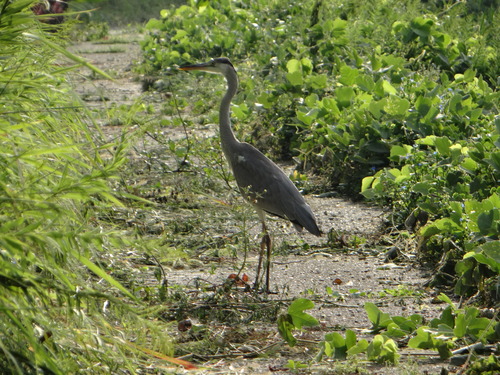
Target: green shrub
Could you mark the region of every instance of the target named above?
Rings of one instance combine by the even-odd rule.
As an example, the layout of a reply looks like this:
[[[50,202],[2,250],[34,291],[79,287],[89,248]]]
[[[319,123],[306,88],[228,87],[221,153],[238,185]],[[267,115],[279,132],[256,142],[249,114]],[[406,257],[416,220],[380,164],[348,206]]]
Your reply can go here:
[[[494,7],[471,13],[465,3],[441,4],[412,1],[365,2],[360,0],[327,2],[304,0],[290,4],[280,1],[254,1],[247,2],[231,2],[190,1],[180,7],[163,10],[160,18],[150,20],[146,27],[150,31],[143,44],[146,71],[172,72],[176,64],[206,60],[221,55],[229,56],[239,68],[242,88],[234,104],[235,127],[243,139],[255,143],[276,158],[298,156],[304,168],[311,168],[324,177],[327,186],[357,197],[360,191],[366,199],[393,206],[395,224],[400,228],[412,212],[419,210],[429,216],[430,222],[421,231],[420,249],[424,258],[436,260],[454,244],[452,258],[456,263],[467,253],[488,241],[498,241],[498,229],[493,223],[497,216],[496,206],[484,210],[482,218],[471,217],[467,210],[456,213],[460,205],[495,201],[498,191],[500,164],[498,117],[499,36],[495,29],[500,20]],[[263,135],[276,135],[264,143]],[[464,280],[463,266],[457,273]],[[174,89],[183,89],[172,80]],[[211,92],[206,97],[219,97]],[[467,263],[478,261],[473,257]]]

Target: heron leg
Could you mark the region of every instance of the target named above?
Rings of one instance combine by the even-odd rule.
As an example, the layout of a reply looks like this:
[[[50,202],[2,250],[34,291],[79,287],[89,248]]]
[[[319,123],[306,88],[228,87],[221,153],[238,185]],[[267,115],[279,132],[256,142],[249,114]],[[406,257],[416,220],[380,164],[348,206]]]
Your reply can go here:
[[[260,246],[258,264],[256,272],[255,280],[254,284],[254,288],[257,292],[259,286],[260,278],[260,274],[262,266],[262,262],[263,258],[265,245],[264,238],[263,236]]]
[[[271,260],[272,244],[271,237],[266,233],[261,241],[266,244],[265,245],[267,249],[267,253],[266,274],[266,287],[265,291],[266,293],[270,293],[270,272]]]
[[[254,290],[258,290],[259,285],[260,281],[260,275],[262,267],[263,259],[264,255],[264,251],[267,247],[269,253],[270,238],[267,232],[267,228],[264,221],[262,221],[262,230],[264,234],[261,241],[260,245],[260,249],[258,263],[255,280],[254,286]],[[266,288],[268,289],[269,280],[269,276],[267,273],[266,279]],[[268,274],[268,268],[266,264],[266,269]]]

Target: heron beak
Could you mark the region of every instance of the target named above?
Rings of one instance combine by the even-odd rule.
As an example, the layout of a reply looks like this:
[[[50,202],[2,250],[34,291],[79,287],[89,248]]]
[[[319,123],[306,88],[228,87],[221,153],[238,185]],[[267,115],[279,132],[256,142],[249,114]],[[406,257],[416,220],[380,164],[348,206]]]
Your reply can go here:
[[[213,67],[212,62],[206,62],[208,63],[204,63],[189,65],[182,66],[177,69],[185,71],[194,70],[207,70],[212,67]]]

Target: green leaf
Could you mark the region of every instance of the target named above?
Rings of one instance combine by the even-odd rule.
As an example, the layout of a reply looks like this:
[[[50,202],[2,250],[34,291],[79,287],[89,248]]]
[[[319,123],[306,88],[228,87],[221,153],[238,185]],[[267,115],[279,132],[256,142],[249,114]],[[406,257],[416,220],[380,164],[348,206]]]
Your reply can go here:
[[[500,240],[487,242],[477,247],[472,251],[465,254],[463,259],[473,258],[480,263],[487,265],[491,269],[498,274],[500,271]]]
[[[434,340],[432,331],[427,328],[429,327],[421,327],[418,328],[414,337],[410,339],[408,343],[408,347],[418,349],[434,349]]]
[[[468,158],[464,158],[460,164],[460,165],[463,169],[469,173],[471,173],[475,172],[478,168],[478,163],[471,158],[467,157]]]
[[[376,178],[372,176],[368,176],[368,177],[363,178],[362,183],[361,192],[363,192],[372,187],[372,183],[375,179]]]
[[[500,214],[498,208],[493,208],[488,211],[479,213],[477,220],[477,224],[480,232],[484,235],[495,234],[499,233],[495,233],[497,228],[496,224],[498,223]]]
[[[375,85],[375,83],[372,77],[367,75],[357,75],[356,80],[356,85],[363,91],[371,93],[374,89]]]
[[[290,83],[291,85],[296,86],[302,86],[303,84],[303,79],[302,72],[300,71],[295,71],[286,74],[286,78]]]
[[[296,345],[297,341],[294,336],[293,337],[292,331],[294,328],[294,324],[293,324],[291,316],[288,314],[283,314],[278,317],[278,331],[281,337],[287,342],[290,347],[292,347]]]
[[[397,364],[399,360],[400,354],[399,356],[396,343],[391,339],[386,336],[382,335],[376,335],[371,342],[367,348],[367,356],[369,360],[375,361],[379,363],[386,363]]]
[[[438,297],[439,300],[444,302],[453,307],[453,303],[450,298],[446,294],[442,293],[440,293],[440,295]]]
[[[302,75],[301,64],[299,60],[295,59],[292,59],[287,62],[286,66],[289,73],[294,73],[299,72],[301,77]]]
[[[410,26],[412,31],[419,36],[425,38],[429,37],[431,29],[435,22],[431,19],[420,17],[416,17],[411,21]]]
[[[324,339],[325,347],[325,354],[336,359],[342,360],[346,359],[347,355],[347,348],[346,341],[340,334],[336,332],[332,332],[325,335],[325,341]]]
[[[498,152],[493,152],[491,153],[489,158],[486,159],[486,162],[494,168],[497,173],[500,173],[500,151]]]
[[[456,223],[450,218],[444,218],[428,224],[420,229],[420,234],[427,238],[440,233],[443,234],[450,234],[459,233],[464,231],[464,229]]]
[[[319,113],[320,112],[318,108],[314,108],[309,111],[310,112],[305,113],[301,111],[297,111],[297,119],[309,126],[316,120]]]
[[[352,87],[340,87],[335,90],[336,97],[339,104],[343,107],[349,107],[355,96],[355,93]]]
[[[350,86],[354,84],[359,74],[359,71],[346,65],[343,65],[340,69],[340,75],[339,82],[346,86]]]
[[[428,114],[431,109],[433,105],[432,99],[424,96],[419,96],[415,102],[415,106],[419,114],[423,117],[424,117]]]
[[[381,311],[375,304],[370,302],[366,302],[364,306],[366,312],[368,317],[372,324],[372,328],[370,329],[374,332],[377,332],[381,330],[386,328],[392,321],[390,315]]]
[[[447,137],[436,137],[434,140],[434,146],[435,144],[437,150],[441,155],[445,156],[449,156],[450,154],[450,147],[452,143],[451,142]]]
[[[340,116],[341,113],[339,108],[335,99],[326,97],[321,100],[321,103],[324,109],[328,110],[330,116],[336,116],[334,117]]]
[[[410,103],[407,99],[403,99],[398,97],[394,95],[391,95],[388,99],[384,107],[384,109],[388,114],[396,116],[402,116],[406,115],[410,107]]]
[[[428,182],[417,182],[419,183],[415,183],[412,187],[412,191],[416,193],[419,193],[425,196],[428,195],[432,187],[432,184]]]
[[[298,298],[289,306],[288,310],[288,314],[291,316],[293,324],[295,328],[300,329],[304,326],[315,326],[319,324],[316,318],[304,312],[306,310],[314,308],[314,303],[308,299],[302,298]]]
[[[385,98],[377,101],[371,101],[369,104],[368,109],[373,116],[377,119],[379,119],[382,115],[383,111],[384,111],[387,101]]]
[[[355,346],[357,338],[355,332],[352,330],[348,329],[346,330],[345,339],[347,349],[349,349]]]
[[[313,65],[311,60],[308,58],[302,58],[300,62],[302,67],[302,73],[303,71],[304,75],[307,75],[311,73],[313,69]]]
[[[367,349],[369,345],[368,341],[365,339],[360,339],[356,344],[349,349],[348,349],[347,353],[349,356],[358,354],[366,352]]]
[[[314,89],[316,90],[323,89],[327,87],[327,76],[323,74],[319,75],[318,74],[314,74],[307,77],[305,81],[310,86]]]
[[[382,86],[383,90],[386,94],[393,95],[394,95],[398,92],[397,91],[388,81],[384,80],[382,82]]]
[[[456,315],[455,322],[455,326],[453,330],[453,334],[457,337],[460,338],[464,337],[467,329],[466,325],[465,316],[463,313]]]

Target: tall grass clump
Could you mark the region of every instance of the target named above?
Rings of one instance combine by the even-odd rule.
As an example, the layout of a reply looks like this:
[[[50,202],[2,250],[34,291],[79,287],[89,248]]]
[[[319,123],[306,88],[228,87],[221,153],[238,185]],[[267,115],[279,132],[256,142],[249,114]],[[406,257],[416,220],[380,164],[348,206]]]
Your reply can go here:
[[[30,10],[32,0],[0,0],[0,198],[0,374],[65,374],[83,371],[108,373],[135,372],[143,352],[139,349],[146,338],[151,349],[168,354],[171,350],[168,338],[134,311],[137,298],[99,267],[97,261],[104,253],[111,253],[118,243],[111,229],[98,224],[96,212],[98,208],[120,205],[109,183],[124,161],[125,142],[103,143],[98,129],[87,116],[64,79],[69,65],[55,64],[56,51],[71,56],[59,44],[57,35],[47,35]],[[154,339],[144,336],[155,331]]]

